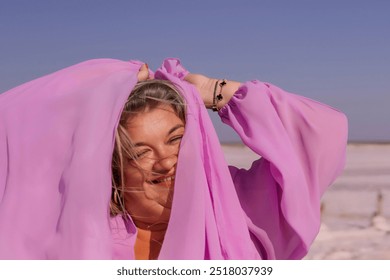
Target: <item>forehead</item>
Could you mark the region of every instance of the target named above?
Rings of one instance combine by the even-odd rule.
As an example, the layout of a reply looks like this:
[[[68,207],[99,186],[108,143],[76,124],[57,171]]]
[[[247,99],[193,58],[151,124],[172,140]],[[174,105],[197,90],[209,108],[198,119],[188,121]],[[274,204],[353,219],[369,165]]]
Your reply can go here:
[[[168,105],[161,105],[152,109],[148,109],[142,112],[136,114],[129,117],[126,123],[126,129],[131,139],[135,142],[140,141],[144,141],[146,137],[151,138],[147,140],[153,140],[153,137],[164,137],[169,133],[170,129],[180,124],[184,126],[184,122],[180,119],[172,107]]]

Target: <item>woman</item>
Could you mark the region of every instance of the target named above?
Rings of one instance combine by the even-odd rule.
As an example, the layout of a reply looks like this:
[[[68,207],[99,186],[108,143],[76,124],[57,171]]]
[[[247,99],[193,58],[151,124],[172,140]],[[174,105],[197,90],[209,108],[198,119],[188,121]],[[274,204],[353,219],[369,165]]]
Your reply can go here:
[[[138,229],[137,240],[135,247],[136,257],[146,259],[151,258],[156,259],[160,250],[169,220],[172,205],[175,175],[180,143],[185,131],[185,106],[184,101],[172,84],[162,80],[150,80],[146,82],[137,83],[124,107],[119,124],[117,132],[113,158],[113,188],[111,206],[111,214],[114,216],[119,214],[125,218],[130,215]]]
[[[153,79],[168,81],[139,83],[153,75],[139,62],[129,63],[111,60],[94,60],[77,65],[29,83],[2,95],[0,101],[2,116],[0,151],[6,155],[0,164],[0,178],[5,178],[0,184],[0,227],[0,247],[5,249],[0,252],[1,258],[99,258],[150,259],[294,259],[303,257],[318,232],[320,196],[342,170],[344,164],[347,129],[345,116],[331,108],[308,99],[285,92],[275,86],[257,81],[241,84],[231,81],[223,82],[188,73],[177,60],[168,59],[154,75]],[[233,127],[246,145],[261,156],[248,171],[227,166],[216,135],[206,111],[205,105],[217,110],[223,121]],[[137,109],[133,107],[138,94],[143,95],[152,85],[175,96],[173,100],[153,103],[148,101]],[[111,195],[111,218],[108,222],[107,204]],[[114,182],[112,191],[107,189],[112,177]],[[108,168],[113,158],[113,176]],[[129,89],[135,88],[129,98]],[[23,202],[16,206],[15,201]]]

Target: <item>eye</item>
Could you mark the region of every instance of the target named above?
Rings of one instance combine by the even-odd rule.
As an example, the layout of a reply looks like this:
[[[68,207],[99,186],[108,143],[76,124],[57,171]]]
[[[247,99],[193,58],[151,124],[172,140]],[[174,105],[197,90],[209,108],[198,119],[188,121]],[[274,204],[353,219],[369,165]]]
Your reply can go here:
[[[183,137],[183,135],[177,135],[179,136],[175,136],[169,139],[169,143],[171,144],[175,144],[179,142],[180,142]]]
[[[135,159],[139,159],[144,157],[149,151],[150,150],[148,150],[144,149],[146,150],[135,151]]]

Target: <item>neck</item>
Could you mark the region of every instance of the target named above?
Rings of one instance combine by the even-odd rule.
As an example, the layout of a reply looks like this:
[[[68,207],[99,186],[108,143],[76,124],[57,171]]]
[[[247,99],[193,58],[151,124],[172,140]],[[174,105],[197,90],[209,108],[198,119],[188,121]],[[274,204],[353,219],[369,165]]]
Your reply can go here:
[[[154,230],[139,228],[138,226],[138,232],[136,241],[135,246],[135,253],[136,259],[145,259],[143,260],[152,259],[157,259],[161,249],[164,239],[166,231],[165,229],[159,230]]]

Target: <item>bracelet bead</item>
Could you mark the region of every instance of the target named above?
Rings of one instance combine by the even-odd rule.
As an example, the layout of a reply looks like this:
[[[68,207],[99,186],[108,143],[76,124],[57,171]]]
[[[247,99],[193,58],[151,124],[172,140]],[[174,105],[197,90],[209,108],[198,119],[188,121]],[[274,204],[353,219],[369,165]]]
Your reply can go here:
[[[211,109],[214,111],[218,111],[217,103],[223,99],[222,91],[223,85],[224,87],[227,83],[227,80],[225,79],[223,79],[220,83],[219,80],[216,81],[213,94],[213,103]],[[218,95],[216,94],[218,83],[220,87],[220,91]]]

